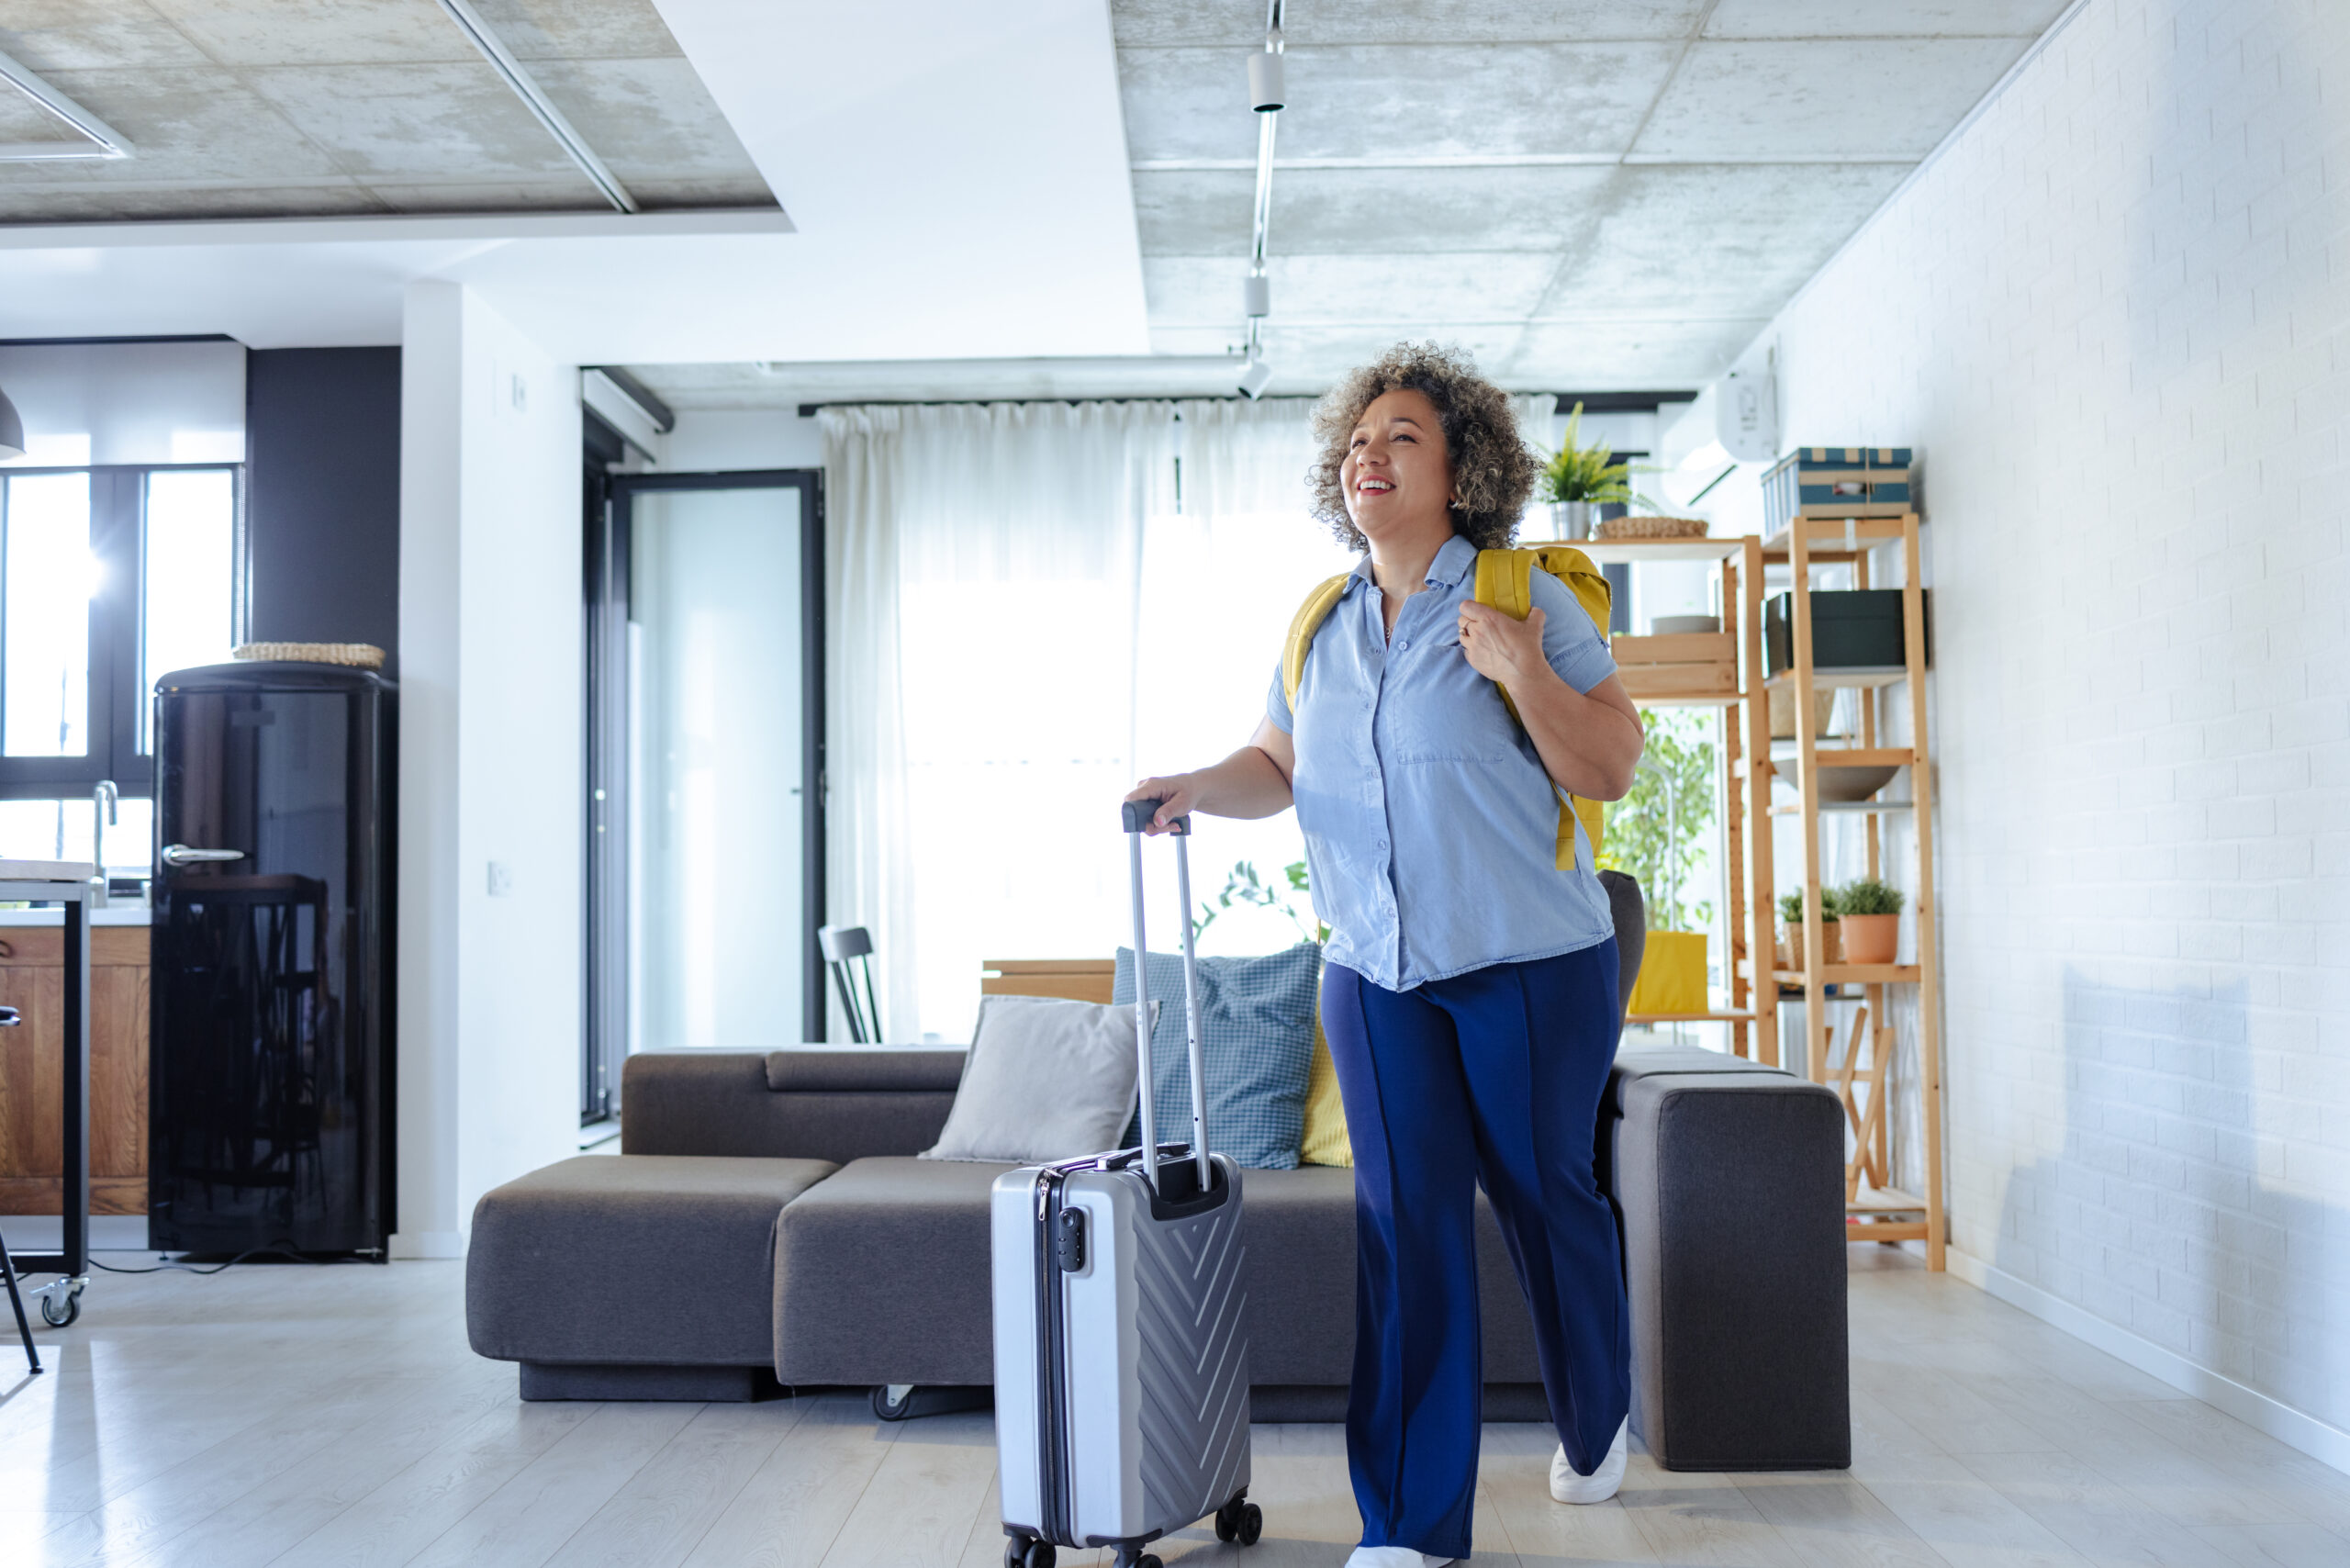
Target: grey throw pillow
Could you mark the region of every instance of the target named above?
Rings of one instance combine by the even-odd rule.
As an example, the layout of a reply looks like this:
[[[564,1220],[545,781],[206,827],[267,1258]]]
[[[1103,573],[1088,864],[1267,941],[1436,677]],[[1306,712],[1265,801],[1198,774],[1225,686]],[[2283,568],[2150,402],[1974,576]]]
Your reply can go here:
[[[1040,996],[984,997],[965,1070],[939,1141],[920,1158],[1024,1164],[1072,1159],[1113,1148],[1136,1103],[1138,1068],[1134,1009]]]

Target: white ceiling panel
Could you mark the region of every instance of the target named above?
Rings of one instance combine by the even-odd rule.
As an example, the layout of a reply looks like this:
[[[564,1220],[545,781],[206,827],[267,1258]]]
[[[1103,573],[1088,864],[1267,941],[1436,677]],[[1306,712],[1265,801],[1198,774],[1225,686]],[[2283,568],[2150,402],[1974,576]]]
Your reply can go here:
[[[1636,154],[1695,161],[1748,161],[1777,157],[1920,160],[1997,82],[2030,43],[2022,38],[1702,42],[1692,48],[1633,150]]]
[[[1449,45],[1299,47],[1289,50],[1285,68],[1290,106],[1280,118],[1279,146],[1282,158],[1411,158],[1464,154],[1617,154],[1627,146],[1672,69],[1678,45],[1630,41],[1618,44],[1536,44],[1505,48]],[[1125,50],[1121,62],[1130,151],[1135,160],[1255,158],[1257,128],[1247,100],[1246,50]]]

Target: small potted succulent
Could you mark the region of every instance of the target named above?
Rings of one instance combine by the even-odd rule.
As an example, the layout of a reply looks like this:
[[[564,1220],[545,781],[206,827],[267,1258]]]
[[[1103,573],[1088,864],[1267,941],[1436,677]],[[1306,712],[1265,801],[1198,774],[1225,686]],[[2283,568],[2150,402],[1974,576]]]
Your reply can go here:
[[[1863,877],[1837,890],[1836,901],[1844,935],[1845,961],[1855,964],[1894,964],[1898,944],[1899,915],[1905,897],[1898,889],[1880,879]]]
[[[1554,537],[1572,540],[1587,538],[1601,504],[1629,504],[1635,498],[1628,483],[1629,465],[1610,462],[1613,448],[1604,439],[1586,448],[1580,445],[1580,419],[1583,406],[1578,401],[1568,419],[1560,450],[1548,460],[1537,482],[1537,500],[1550,507]]]
[[[1804,969],[1804,898],[1800,890],[1782,894],[1778,906],[1783,935],[1779,946],[1783,969],[1793,970]],[[1840,890],[1824,886],[1821,890],[1824,960],[1830,964],[1845,961],[1840,936]]]

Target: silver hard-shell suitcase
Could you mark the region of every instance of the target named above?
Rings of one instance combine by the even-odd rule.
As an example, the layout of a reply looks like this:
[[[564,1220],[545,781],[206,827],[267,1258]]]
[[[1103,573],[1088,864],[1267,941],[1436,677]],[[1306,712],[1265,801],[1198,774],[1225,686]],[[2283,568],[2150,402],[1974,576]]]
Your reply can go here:
[[[1055,1547],[1116,1547],[1119,1568],[1158,1568],[1147,1543],[1214,1514],[1218,1538],[1251,1545],[1262,1529],[1259,1509],[1245,1498],[1249,1481],[1248,1378],[1240,1170],[1225,1156],[1208,1152],[1203,1063],[1185,849],[1188,818],[1175,824],[1192,1109],[1190,1142],[1156,1145],[1142,889],[1142,831],[1160,802],[1125,804],[1133,880],[1142,1148],[1006,1172],[991,1188],[991,1238],[995,1397],[1007,1568],[1051,1568]]]

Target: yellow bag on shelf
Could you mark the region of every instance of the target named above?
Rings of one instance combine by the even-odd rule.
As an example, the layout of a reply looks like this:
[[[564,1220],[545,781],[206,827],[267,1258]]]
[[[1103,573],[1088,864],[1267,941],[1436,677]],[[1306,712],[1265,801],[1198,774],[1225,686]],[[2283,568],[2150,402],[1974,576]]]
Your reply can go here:
[[[1708,937],[1706,934],[1652,930],[1646,933],[1642,962],[1626,1011],[1633,1015],[1705,1013],[1708,1008],[1707,978]]]

